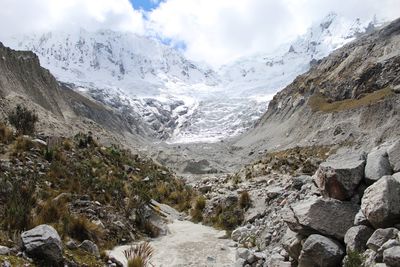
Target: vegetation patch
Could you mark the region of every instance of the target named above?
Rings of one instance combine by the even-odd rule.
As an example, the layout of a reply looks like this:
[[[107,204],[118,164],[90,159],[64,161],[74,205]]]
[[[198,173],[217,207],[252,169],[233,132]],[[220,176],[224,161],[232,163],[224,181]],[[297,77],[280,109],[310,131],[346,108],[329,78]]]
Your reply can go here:
[[[378,101],[390,96],[394,95],[394,93],[388,86],[387,88],[381,89],[365,95],[358,99],[348,99],[340,101],[330,102],[324,97],[321,95],[315,95],[311,96],[308,103],[313,111],[332,112],[336,112],[353,109],[359,108],[365,106],[376,103]]]

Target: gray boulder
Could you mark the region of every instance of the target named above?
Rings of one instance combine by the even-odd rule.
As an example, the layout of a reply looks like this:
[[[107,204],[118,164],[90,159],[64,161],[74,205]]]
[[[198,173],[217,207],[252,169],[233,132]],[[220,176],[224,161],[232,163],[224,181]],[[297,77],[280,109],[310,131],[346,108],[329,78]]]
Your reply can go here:
[[[24,249],[29,256],[50,263],[55,266],[59,265],[63,260],[63,250],[62,243],[60,237],[57,232],[54,228],[48,225],[40,225],[32,229],[21,234],[22,244]]]
[[[89,240],[84,240],[79,246],[79,248],[96,256],[96,257],[100,257],[100,255],[98,247],[95,243]]]
[[[5,246],[1,246],[0,244],[0,255],[9,255],[10,253],[10,248],[9,248]]]
[[[294,232],[289,229],[288,228],[285,234],[282,239],[282,246],[286,251],[289,255],[291,257],[295,260],[297,261],[300,255],[302,247],[301,240],[302,242],[302,237],[298,234]]]
[[[328,161],[321,164],[314,177],[314,179],[323,196],[330,197],[340,200],[346,200],[351,198],[355,193],[356,189],[364,177],[364,172],[365,160],[360,156],[356,156],[352,156],[344,157],[339,159]]]
[[[368,154],[365,169],[365,178],[367,182],[367,183],[371,184],[375,182],[385,175],[390,175],[392,174],[392,170],[388,157],[387,150],[386,148],[383,148],[379,149],[375,149]]]
[[[391,176],[384,176],[379,180],[375,183],[367,188],[364,193],[363,197],[361,201],[361,207],[362,211],[370,223],[376,228],[385,228],[400,223],[400,182]]]
[[[394,145],[389,148],[388,153],[389,161],[394,173],[399,172],[400,172],[400,141],[397,141]]]
[[[238,248],[236,252],[236,259],[245,259],[245,260],[249,257],[251,253],[249,249],[243,248]]]
[[[362,225],[358,226],[355,226],[350,228],[347,232],[345,236],[344,241],[346,245],[346,250],[347,252],[352,251],[356,251],[361,252],[365,251],[367,242],[368,240],[374,232],[374,230],[366,226]]]
[[[334,267],[341,266],[342,259],[344,258],[345,254],[344,248],[338,242],[321,235],[311,235],[305,240],[303,247],[299,260],[299,267]]]
[[[302,235],[307,236],[311,234],[320,234],[334,237],[342,241],[348,229],[353,226],[354,219],[359,209],[359,206],[350,202],[344,202],[333,199],[323,199],[322,197],[313,197],[296,203],[286,210],[283,216],[283,219],[287,224],[291,230]]]
[[[368,248],[369,248],[376,252],[384,243],[391,239],[395,239],[396,238],[399,231],[395,228],[387,228],[385,229],[377,229],[368,240],[367,243]]]
[[[400,246],[396,246],[388,249],[383,252],[383,262],[389,266],[392,267],[400,267]]]

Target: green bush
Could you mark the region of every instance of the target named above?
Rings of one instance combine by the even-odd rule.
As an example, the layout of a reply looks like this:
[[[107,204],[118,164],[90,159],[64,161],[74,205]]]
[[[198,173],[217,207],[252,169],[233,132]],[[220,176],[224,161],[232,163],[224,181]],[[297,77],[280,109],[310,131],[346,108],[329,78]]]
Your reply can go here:
[[[17,131],[17,134],[22,135],[30,135],[34,134],[35,130],[35,125],[38,121],[38,117],[34,112],[27,109],[27,108],[20,105],[16,105],[18,106],[8,115],[8,119],[11,125],[15,127]]]
[[[355,251],[349,251],[347,255],[347,257],[344,264],[344,267],[359,267],[363,266],[364,261],[364,257],[359,252]]]

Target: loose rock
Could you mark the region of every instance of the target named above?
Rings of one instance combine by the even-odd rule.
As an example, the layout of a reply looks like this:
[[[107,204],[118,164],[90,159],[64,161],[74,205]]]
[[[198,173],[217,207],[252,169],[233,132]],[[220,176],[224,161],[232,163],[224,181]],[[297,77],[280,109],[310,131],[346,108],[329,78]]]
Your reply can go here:
[[[364,172],[365,160],[361,159],[360,156],[352,156],[347,158],[343,158],[325,162],[320,165],[314,177],[316,183],[321,192],[324,196],[331,197],[340,200],[345,200],[351,198],[354,194],[356,189],[364,177]]]
[[[23,247],[28,255],[32,257],[40,260],[44,260],[55,265],[60,264],[63,259],[63,253],[62,243],[60,237],[57,232],[54,228],[48,225],[40,225],[32,229],[21,234],[22,243]]]
[[[328,238],[320,235],[311,235],[305,240],[303,247],[299,260],[299,267],[315,267],[313,266],[334,267],[341,266],[342,259],[345,255],[344,249],[339,243]]]
[[[353,226],[354,218],[359,209],[358,205],[348,202],[342,202],[338,200],[330,199],[325,199],[316,197],[312,197],[306,200],[301,201],[291,206],[291,207],[282,218],[288,225],[291,230],[297,233],[307,236],[311,234],[321,234],[335,237],[342,241],[348,229]]]
[[[378,181],[372,185],[367,188],[364,193],[361,203],[361,208],[366,217],[371,224],[376,228],[382,228],[389,227],[396,224],[400,223],[400,182],[391,176],[384,176]]]

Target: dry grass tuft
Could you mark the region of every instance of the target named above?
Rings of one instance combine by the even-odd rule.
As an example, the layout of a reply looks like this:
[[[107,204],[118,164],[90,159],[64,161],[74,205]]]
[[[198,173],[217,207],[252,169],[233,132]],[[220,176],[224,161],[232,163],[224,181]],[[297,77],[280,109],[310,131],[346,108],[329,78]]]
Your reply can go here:
[[[135,246],[132,246],[128,249],[123,252],[125,256],[128,261],[128,267],[142,267],[151,266],[150,261],[153,255],[154,251],[154,250],[150,245],[149,243],[145,242],[142,243]]]

